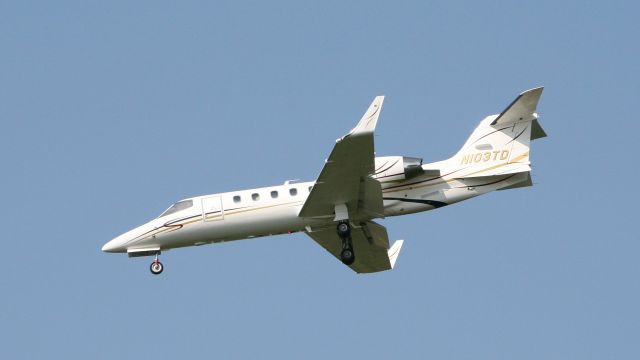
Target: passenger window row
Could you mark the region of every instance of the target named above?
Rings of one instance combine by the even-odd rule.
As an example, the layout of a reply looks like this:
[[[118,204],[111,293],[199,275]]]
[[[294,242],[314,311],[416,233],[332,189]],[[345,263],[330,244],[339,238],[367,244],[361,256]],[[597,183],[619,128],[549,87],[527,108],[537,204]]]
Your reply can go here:
[[[253,201],[259,201],[260,199],[260,194],[258,193],[252,193],[251,197]],[[290,196],[297,196],[298,192],[299,191],[295,188],[290,188],[289,191]],[[236,195],[234,196],[233,197],[233,202],[235,203],[239,203],[243,200],[242,199],[240,195]],[[276,199],[279,195],[278,191],[274,190],[270,192],[270,194],[271,198]],[[311,185],[308,189],[310,193],[312,188]]]

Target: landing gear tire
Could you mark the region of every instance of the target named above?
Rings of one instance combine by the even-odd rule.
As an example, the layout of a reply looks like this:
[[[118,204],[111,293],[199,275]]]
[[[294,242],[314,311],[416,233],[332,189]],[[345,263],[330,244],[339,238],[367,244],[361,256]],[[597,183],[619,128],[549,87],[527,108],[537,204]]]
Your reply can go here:
[[[339,222],[336,228],[337,234],[340,238],[342,242],[342,250],[340,254],[340,260],[346,265],[350,265],[354,263],[355,257],[352,246],[351,242],[350,229],[350,225],[348,221],[344,220]]]
[[[160,261],[156,260],[152,262],[150,266],[150,270],[152,274],[157,275],[161,274],[163,271],[163,265]]]
[[[343,222],[338,223],[337,228],[337,232],[339,237],[342,238],[348,238],[350,235],[350,226],[348,222],[345,221]]]
[[[341,261],[346,265],[350,265],[354,263],[355,257],[352,249],[346,248],[348,249],[343,249],[340,256],[341,257]]]

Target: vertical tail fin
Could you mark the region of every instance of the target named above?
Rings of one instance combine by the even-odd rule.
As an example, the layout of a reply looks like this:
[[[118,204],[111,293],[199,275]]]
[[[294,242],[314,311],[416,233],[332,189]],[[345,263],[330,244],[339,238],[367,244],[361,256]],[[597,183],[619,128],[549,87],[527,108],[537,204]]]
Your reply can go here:
[[[459,169],[461,177],[475,177],[507,174],[530,171],[529,150],[531,140],[546,136],[537,119],[536,109],[543,87],[538,87],[521,93],[501,114],[489,116],[483,119],[456,155],[447,161],[448,167]]]

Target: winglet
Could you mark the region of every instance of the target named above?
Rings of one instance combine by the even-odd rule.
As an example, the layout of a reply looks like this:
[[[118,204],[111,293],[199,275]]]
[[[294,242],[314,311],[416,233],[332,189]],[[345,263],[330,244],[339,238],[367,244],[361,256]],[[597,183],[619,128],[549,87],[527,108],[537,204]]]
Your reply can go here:
[[[536,108],[543,90],[543,87],[538,87],[522,92],[490,125],[504,124],[523,120],[526,121],[530,121],[537,118],[536,112]]]
[[[394,267],[404,241],[405,240],[396,240],[389,250],[388,248],[388,254],[391,267],[393,269]]]
[[[374,131],[380,114],[384,99],[384,96],[377,96],[373,101],[355,128],[350,131],[349,135],[365,133],[373,133]]]

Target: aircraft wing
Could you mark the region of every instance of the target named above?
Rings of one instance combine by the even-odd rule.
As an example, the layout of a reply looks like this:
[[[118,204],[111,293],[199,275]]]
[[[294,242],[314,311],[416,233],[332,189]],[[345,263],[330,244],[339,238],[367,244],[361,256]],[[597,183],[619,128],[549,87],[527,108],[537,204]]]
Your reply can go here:
[[[390,249],[387,232],[385,227],[374,222],[370,221],[360,225],[362,226],[352,228],[351,235],[355,260],[349,267],[357,273],[370,273],[393,269],[404,240],[397,240]],[[337,235],[334,227],[330,227],[321,230],[308,232],[307,233],[312,239],[318,243],[334,256],[340,260],[340,253],[342,249],[342,242]]]
[[[306,201],[300,211],[299,216],[304,217],[323,217],[336,216],[336,220],[344,219],[348,212],[348,218],[353,220],[383,217],[382,196],[380,183],[368,176],[374,172],[375,163],[374,158],[374,132],[385,96],[377,96],[355,128],[346,135],[336,141],[335,145]],[[342,214],[342,218],[337,217]]]

